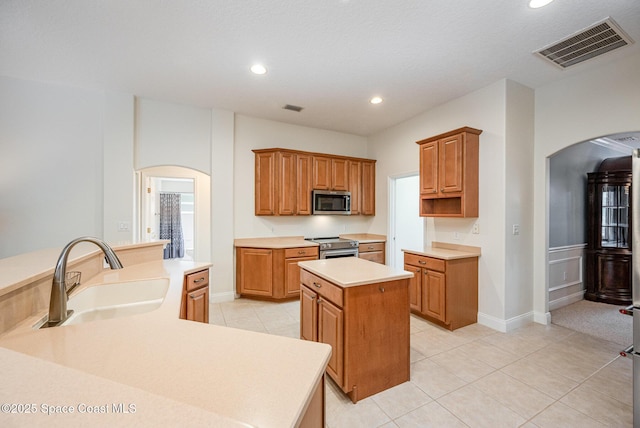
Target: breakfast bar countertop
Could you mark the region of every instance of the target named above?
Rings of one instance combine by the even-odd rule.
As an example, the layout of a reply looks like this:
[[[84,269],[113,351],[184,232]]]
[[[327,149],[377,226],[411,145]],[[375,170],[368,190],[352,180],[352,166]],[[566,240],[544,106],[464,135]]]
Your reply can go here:
[[[114,270],[106,270],[86,282],[82,287],[155,278],[168,278],[170,283],[165,299],[159,308],[147,313],[64,326],[35,330],[31,327],[40,316],[29,319],[12,331],[0,337],[0,397],[3,403],[33,404],[37,414],[0,414],[0,425],[22,426],[47,425],[55,426],[84,425],[119,425],[159,426],[163,414],[169,424],[179,416],[188,424],[220,426],[258,426],[271,427],[294,426],[299,423],[318,383],[322,379],[331,351],[329,345],[179,319],[184,274],[208,268],[211,264],[180,261],[154,261]],[[74,413],[45,415],[43,405],[74,407]],[[135,412],[114,414],[116,409],[128,408],[132,403]],[[82,412],[81,406],[96,406],[95,412]]]

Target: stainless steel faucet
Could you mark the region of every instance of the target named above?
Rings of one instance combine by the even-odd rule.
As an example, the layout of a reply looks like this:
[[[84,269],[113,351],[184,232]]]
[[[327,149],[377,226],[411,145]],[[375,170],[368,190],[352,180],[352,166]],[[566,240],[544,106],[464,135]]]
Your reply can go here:
[[[72,311],[67,311],[67,306],[68,296],[66,284],[66,270],[68,257],[71,250],[78,242],[90,242],[95,244],[102,250],[111,269],[122,269],[122,264],[113,250],[107,243],[97,238],[87,236],[75,239],[67,244],[60,253],[55,269],[53,279],[50,300],[50,305],[47,326],[56,326],[62,324],[68,318]]]

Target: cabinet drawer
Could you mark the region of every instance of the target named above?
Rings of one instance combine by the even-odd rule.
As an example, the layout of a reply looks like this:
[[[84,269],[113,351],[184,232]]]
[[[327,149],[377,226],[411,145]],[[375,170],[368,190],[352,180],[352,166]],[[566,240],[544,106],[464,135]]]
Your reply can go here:
[[[360,243],[359,246],[359,252],[360,252],[383,251],[385,248],[385,244],[382,242],[379,242],[375,243]]]
[[[405,253],[405,263],[416,266],[423,267],[427,269],[432,270],[443,272],[445,271],[445,262],[444,260],[428,257]]]
[[[301,268],[300,273],[300,282],[319,295],[323,297],[340,307],[343,307],[343,290],[339,287]]]
[[[285,258],[294,258],[301,257],[318,256],[318,247],[301,247],[297,248],[291,248],[285,249]]]
[[[186,275],[186,292],[191,291],[200,288],[209,284],[209,270],[208,269],[201,271],[197,272]]]

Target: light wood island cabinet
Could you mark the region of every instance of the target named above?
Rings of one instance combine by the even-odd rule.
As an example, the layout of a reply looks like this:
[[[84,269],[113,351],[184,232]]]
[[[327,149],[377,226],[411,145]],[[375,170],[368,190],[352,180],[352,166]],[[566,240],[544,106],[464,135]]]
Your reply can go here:
[[[478,256],[471,256],[446,260],[404,250],[404,269],[414,275],[409,284],[409,290],[410,308],[413,313],[442,326],[450,330],[454,330],[477,322],[478,290]]]
[[[416,142],[420,147],[420,216],[433,217],[478,217],[479,141],[479,136],[482,131],[474,128],[465,127]]]
[[[395,271],[392,280],[382,275],[376,280],[376,272],[392,272],[391,268],[356,258],[326,260],[301,263],[300,324],[301,339],[331,344],[332,352],[326,372],[354,403],[360,400],[409,380],[409,332],[408,273]],[[333,266],[340,271],[365,272],[363,279],[369,277],[372,282],[348,284],[330,281],[319,274],[326,266]],[[316,273],[308,270],[317,268]]]

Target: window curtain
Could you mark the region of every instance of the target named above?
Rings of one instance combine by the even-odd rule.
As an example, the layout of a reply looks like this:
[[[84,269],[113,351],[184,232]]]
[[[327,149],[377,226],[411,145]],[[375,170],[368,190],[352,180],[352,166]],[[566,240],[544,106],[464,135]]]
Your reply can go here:
[[[165,246],[163,259],[180,258],[184,257],[184,241],[181,220],[181,195],[176,193],[160,193],[160,239],[167,239],[172,241]]]

